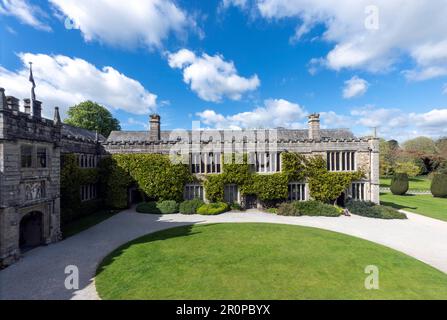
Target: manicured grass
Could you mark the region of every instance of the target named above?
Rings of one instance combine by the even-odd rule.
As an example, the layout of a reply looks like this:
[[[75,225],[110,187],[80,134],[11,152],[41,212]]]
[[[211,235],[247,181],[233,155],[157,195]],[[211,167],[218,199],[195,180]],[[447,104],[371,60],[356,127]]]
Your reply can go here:
[[[98,212],[91,214],[69,223],[61,228],[62,230],[63,238],[67,238],[72,236],[85,230],[111,217],[120,211],[114,210],[103,210]]]
[[[431,186],[431,180],[426,176],[417,176],[419,177],[409,178],[409,188],[410,190],[414,190],[429,191]],[[381,178],[380,179],[380,187],[387,188],[389,188],[391,184],[391,177],[383,177]]]
[[[402,196],[394,195],[390,193],[382,193],[380,197],[381,203],[383,205],[389,206],[393,207],[397,209],[401,209],[412,212],[417,213],[433,218],[442,220],[447,221],[447,198],[436,198],[431,195],[408,195]]]
[[[119,248],[108,256],[97,269],[96,286],[101,298],[106,299],[306,299],[447,299],[447,275],[415,259],[380,245],[356,238],[319,229],[295,226],[270,224],[215,224],[178,227],[145,236]],[[379,268],[379,290],[366,290],[364,286],[366,277],[365,266],[374,265]]]

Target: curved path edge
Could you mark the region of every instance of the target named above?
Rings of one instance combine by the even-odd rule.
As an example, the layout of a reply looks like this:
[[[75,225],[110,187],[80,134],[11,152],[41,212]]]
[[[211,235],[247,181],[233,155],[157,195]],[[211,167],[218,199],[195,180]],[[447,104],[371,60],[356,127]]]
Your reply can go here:
[[[54,299],[58,300],[73,299],[99,299],[94,282],[95,273],[100,262],[113,250],[126,243],[144,235],[169,228],[193,224],[220,223],[272,223],[305,226],[338,232],[374,242],[404,253],[438,269],[447,274],[447,222],[442,221],[407,212],[408,220],[385,220],[373,219],[357,216],[333,218],[319,217],[287,217],[254,211],[246,212],[232,212],[217,216],[179,215],[146,215],[136,213],[132,208],[120,213],[93,227],[61,242],[45,247],[40,247],[25,254],[19,262],[0,272],[0,299]],[[69,265],[77,266],[79,273],[79,289],[75,290],[66,289],[64,284],[67,276],[64,269]]]

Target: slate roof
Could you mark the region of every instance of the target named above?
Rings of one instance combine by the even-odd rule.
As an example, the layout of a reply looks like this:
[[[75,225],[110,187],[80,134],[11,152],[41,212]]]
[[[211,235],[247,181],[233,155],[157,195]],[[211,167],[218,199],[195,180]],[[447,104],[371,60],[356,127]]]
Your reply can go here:
[[[105,142],[108,143],[132,143],[153,142],[150,138],[149,131],[113,131]],[[251,136],[258,138],[265,137],[265,130],[254,130],[237,131],[228,130],[224,135],[224,130],[208,130],[202,131],[201,138],[202,141],[209,141],[211,136],[220,136],[224,140],[225,135],[231,136],[232,136],[233,132],[236,137]],[[302,141],[308,139],[308,130],[289,129],[279,128],[277,130],[277,141],[283,141],[298,140]],[[352,132],[348,129],[321,129],[321,136],[323,140],[351,140],[356,138]],[[173,133],[172,131],[160,131],[161,142],[178,142],[182,140],[181,137],[176,138],[182,134]],[[191,131],[185,131],[188,136],[191,140]],[[245,132],[245,134],[241,134],[241,132]]]
[[[89,130],[73,126],[66,124],[62,124],[62,128],[61,132],[63,138],[79,140],[82,140],[94,142],[96,141],[96,132],[94,131]],[[106,141],[106,138],[100,134],[98,134],[98,137],[99,141]]]

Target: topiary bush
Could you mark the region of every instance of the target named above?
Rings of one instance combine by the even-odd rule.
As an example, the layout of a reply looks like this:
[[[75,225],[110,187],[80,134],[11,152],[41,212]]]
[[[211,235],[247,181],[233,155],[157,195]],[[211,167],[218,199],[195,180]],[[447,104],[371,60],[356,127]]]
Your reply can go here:
[[[179,209],[180,213],[188,215],[196,214],[198,208],[204,205],[204,203],[202,200],[198,199],[192,199],[194,200],[189,200],[185,201],[180,204]]]
[[[438,197],[443,198],[447,197],[447,174],[436,174],[433,178],[431,186],[431,192],[434,197]]]
[[[218,203],[205,204],[200,207],[197,209],[197,213],[201,215],[216,215],[229,211],[230,209],[229,205],[226,203],[220,202],[216,202]]]
[[[168,201],[154,202],[144,202],[137,205],[136,210],[136,211],[140,213],[157,214],[170,214],[177,213],[179,210],[179,205],[175,201],[169,200]]]
[[[405,173],[395,173],[392,178],[391,183],[390,189],[393,194],[396,195],[405,195],[409,188],[409,182],[408,175]]]
[[[374,204],[376,203],[365,201],[351,201],[346,202],[346,206],[352,214],[358,215],[366,217],[381,219],[407,219],[406,215],[390,207],[382,206]]]
[[[169,214],[178,213],[179,211],[179,205],[176,201],[170,200],[165,200],[167,201],[162,201],[157,203],[157,207],[163,215],[164,214]]]

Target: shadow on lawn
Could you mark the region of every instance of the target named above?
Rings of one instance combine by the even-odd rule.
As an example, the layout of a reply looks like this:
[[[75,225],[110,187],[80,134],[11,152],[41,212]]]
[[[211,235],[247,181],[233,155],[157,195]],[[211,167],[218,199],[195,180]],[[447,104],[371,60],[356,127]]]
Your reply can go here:
[[[196,235],[201,233],[201,231],[194,231],[192,230],[195,225],[188,225],[176,227],[155,232],[141,237],[131,241],[125,244],[113,251],[102,261],[98,267],[96,273],[96,277],[118,258],[129,248],[134,245],[143,244],[151,242],[167,240],[174,238],[181,237],[188,237]],[[216,224],[205,224],[200,227],[205,228],[215,225]]]
[[[410,209],[414,210],[419,209],[416,207],[406,206],[394,203],[394,202],[385,201],[381,200],[380,203],[381,205],[396,208],[394,209],[401,210]],[[402,196],[398,196],[401,197],[415,197],[415,195],[404,195]],[[386,195],[386,193],[382,193],[379,195]]]

